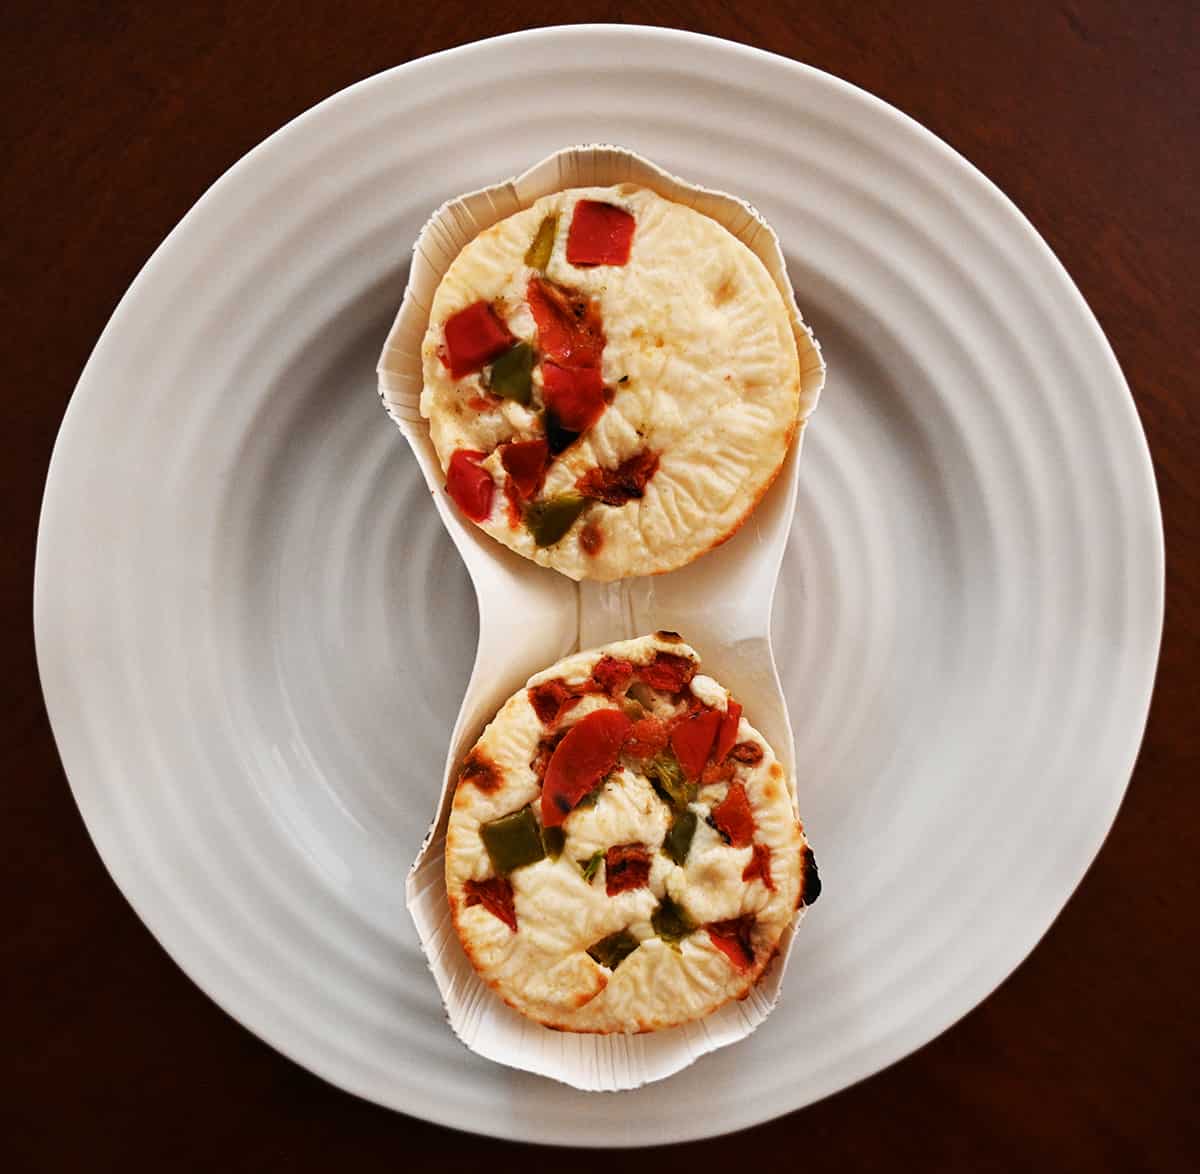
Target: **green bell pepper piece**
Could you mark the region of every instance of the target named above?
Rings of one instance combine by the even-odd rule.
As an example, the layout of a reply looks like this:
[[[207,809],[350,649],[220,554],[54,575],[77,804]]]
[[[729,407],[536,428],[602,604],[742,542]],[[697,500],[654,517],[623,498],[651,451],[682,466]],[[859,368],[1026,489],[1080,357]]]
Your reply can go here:
[[[640,942],[627,930],[621,930],[600,940],[591,946],[587,952],[597,963],[614,971],[625,958],[638,948]]]
[[[497,358],[491,368],[489,389],[493,394],[526,405],[530,403],[532,392],[532,371],[534,359],[533,349],[528,342],[518,342]]]
[[[694,811],[686,809],[676,814],[664,839],[663,850],[676,864],[681,866],[685,863],[695,832],[698,820]]]
[[[482,825],[480,831],[486,850],[498,875],[505,875],[522,866],[533,863],[544,858],[545,852],[542,841],[540,826],[531,807],[527,807]]]
[[[578,493],[568,492],[553,497],[532,503],[525,509],[524,520],[538,547],[552,546],[564,537],[586,507],[587,500]]]
[[[557,215],[549,215],[542,220],[534,238],[524,256],[524,263],[531,268],[544,272],[549,262],[556,238],[558,219]]]

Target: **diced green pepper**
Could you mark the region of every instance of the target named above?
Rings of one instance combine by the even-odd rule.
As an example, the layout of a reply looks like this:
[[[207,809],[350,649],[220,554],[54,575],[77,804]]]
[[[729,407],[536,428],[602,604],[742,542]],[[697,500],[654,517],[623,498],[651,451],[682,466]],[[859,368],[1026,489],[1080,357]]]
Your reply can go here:
[[[665,895],[651,917],[651,923],[657,935],[668,943],[676,943],[696,929],[696,924],[679,905],[672,900],[669,895]]]
[[[557,215],[549,215],[542,220],[535,236],[524,256],[524,263],[531,268],[541,271],[545,271],[551,256],[556,237],[558,219]]]
[[[532,372],[534,357],[533,349],[528,342],[518,342],[497,358],[491,368],[489,389],[494,395],[513,400],[523,405],[530,404],[532,392]]]
[[[683,811],[695,796],[695,787],[688,784],[683,769],[673,755],[665,752],[656,756],[645,764],[644,770],[655,789],[665,801],[678,811]]]
[[[587,952],[597,963],[614,971],[625,958],[638,948],[640,942],[627,930],[621,930],[598,941],[589,948]]]
[[[565,846],[565,832],[562,826],[552,827],[542,826],[541,831],[541,840],[546,856],[552,859],[558,859]]]
[[[530,531],[537,546],[542,547],[553,545],[563,538],[586,507],[587,501],[579,493],[567,492],[553,497],[532,503],[526,509],[524,515],[525,524]]]
[[[620,706],[622,710],[631,721],[637,721],[645,717],[648,711],[637,701],[631,697],[626,696],[620,699]]]
[[[663,850],[676,864],[681,866],[685,863],[697,826],[697,816],[692,810],[686,809],[676,814],[663,842]]]
[[[596,874],[603,859],[605,854],[603,850],[597,850],[591,857],[586,860],[578,862],[585,881],[590,882]]]
[[[522,866],[533,863],[543,858],[545,854],[542,842],[540,826],[531,807],[527,806],[523,809],[482,825],[480,831],[486,849],[497,874],[505,875]]]

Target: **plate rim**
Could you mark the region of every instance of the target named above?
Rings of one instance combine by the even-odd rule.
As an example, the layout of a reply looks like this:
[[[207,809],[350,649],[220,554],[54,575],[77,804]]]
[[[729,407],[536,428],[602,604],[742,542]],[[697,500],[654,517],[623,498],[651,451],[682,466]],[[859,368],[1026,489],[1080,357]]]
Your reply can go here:
[[[49,564],[57,497],[63,492],[65,450],[84,410],[83,401],[100,393],[88,390],[99,357],[132,313],[136,293],[169,261],[173,246],[202,207],[268,150],[279,146],[294,130],[333,104],[349,100],[410,70],[440,62],[449,65],[514,42],[606,36],[655,41],[740,55],[749,63],[766,59],[867,104],[935,149],[972,184],[981,184],[1002,202],[1004,216],[1058,273],[1090,336],[1089,345],[1126,392],[1119,399],[1127,417],[1123,428],[1148,492],[1135,519],[1141,525],[1153,522],[1154,586],[1153,646],[1145,679],[1135,693],[1141,698],[1139,710],[1130,709],[1130,748],[1119,765],[1125,780],[1102,834],[1070,890],[1025,951],[1011,963],[979,1001],[951,1017],[915,1047],[907,1047],[892,1058],[870,1063],[858,1076],[806,1101],[752,1112],[731,1125],[702,1124],[699,1130],[669,1130],[659,1139],[582,1143],[588,1148],[651,1147],[720,1136],[768,1122],[859,1083],[911,1055],[947,1031],[989,997],[1024,963],[1069,903],[1107,841],[1126,796],[1144,739],[1160,660],[1165,616],[1165,539],[1161,504],[1150,448],[1133,393],[1110,342],[1088,302],[1060,259],[1015,201],[966,156],[901,109],[851,82],[804,62],[741,42],[675,28],[636,24],[590,23],[540,26],[470,42],[411,59],[355,81],[294,116],[238,158],[202,192],[144,262],[116,304],[79,375],[53,442],[39,513],[33,579],[33,612],[36,664],[43,701],[61,765],[84,826],[113,883],[174,964],[224,1012],[268,1046],[335,1087],[394,1112],[408,1114],[454,1130],[486,1136],[512,1137],[486,1125],[465,1124],[452,1113],[402,1109],[350,1081],[314,1067],[286,1037],[272,1038],[233,1010],[225,992],[214,992],[193,976],[192,966],[167,945],[157,926],[164,915],[134,891],[133,875],[102,842],[96,826],[108,817],[93,807],[90,818],[82,787],[68,771],[62,749],[73,716],[59,699],[57,719],[50,692],[61,689],[61,673],[49,631],[54,605]],[[527,1135],[518,1139],[541,1145],[564,1144],[551,1138]]]

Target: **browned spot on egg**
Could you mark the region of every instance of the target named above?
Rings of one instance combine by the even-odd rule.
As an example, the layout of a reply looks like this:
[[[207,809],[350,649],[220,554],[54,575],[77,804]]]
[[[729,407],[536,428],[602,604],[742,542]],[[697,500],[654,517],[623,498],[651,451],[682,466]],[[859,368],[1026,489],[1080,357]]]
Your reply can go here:
[[[736,295],[737,291],[736,280],[734,274],[725,274],[713,291],[713,305],[719,307],[724,305]]]
[[[778,789],[773,782],[769,781],[762,786],[762,795],[765,802],[769,804],[774,802],[778,797],[779,793]]]
[[[465,761],[460,776],[460,784],[472,784],[485,792],[492,792],[499,788],[503,780],[499,768],[481,750],[473,749]]]
[[[599,526],[594,522],[589,522],[582,529],[579,536],[579,543],[582,550],[589,556],[594,556],[599,553],[603,545],[603,534]]]
[[[781,778],[783,773],[782,768],[778,762],[770,764],[769,772],[772,778]]]

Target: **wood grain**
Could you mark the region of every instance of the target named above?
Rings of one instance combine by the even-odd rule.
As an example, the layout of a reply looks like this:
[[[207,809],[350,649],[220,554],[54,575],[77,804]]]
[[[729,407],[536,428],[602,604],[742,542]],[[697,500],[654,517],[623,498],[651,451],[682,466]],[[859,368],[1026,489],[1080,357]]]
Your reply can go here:
[[[0,938],[0,1170],[13,1171],[276,1171],[522,1168],[560,1156],[445,1131],[359,1102],[292,1065],[225,1016],[176,969],[114,888],[90,843],[63,779],[38,690],[29,617],[36,518],[53,438],[83,363],[117,301],[151,251],[213,180],[270,131],[338,88],[417,55],[525,26],[563,22],[563,7],[539,2],[419,6],[372,0],[349,3],[10,3],[0,23],[5,100],[0,106],[0,291],[5,329],[1,481],[6,536],[0,582],[7,623],[3,642],[0,837],[4,930]],[[1193,2],[897,3],[577,3],[569,19],[667,23],[755,44],[832,71],[899,106],[948,141],[1008,192],[1055,249],[1095,311],[1129,378],[1153,451],[1168,536],[1167,621],[1156,699],[1132,787],[1105,850],[1044,942],[1002,988],[955,1027],[906,1061],[827,1101],[741,1135],[680,1149],[679,1161],[717,1160],[730,1169],[761,1154],[792,1155],[809,1170],[1193,1170],[1200,1156],[1194,1089],[1200,1058],[1195,910],[1200,904],[1200,723],[1195,715],[1200,634],[1200,287],[1200,10]],[[660,1170],[664,1154],[645,1150],[620,1159],[632,1170]]]

